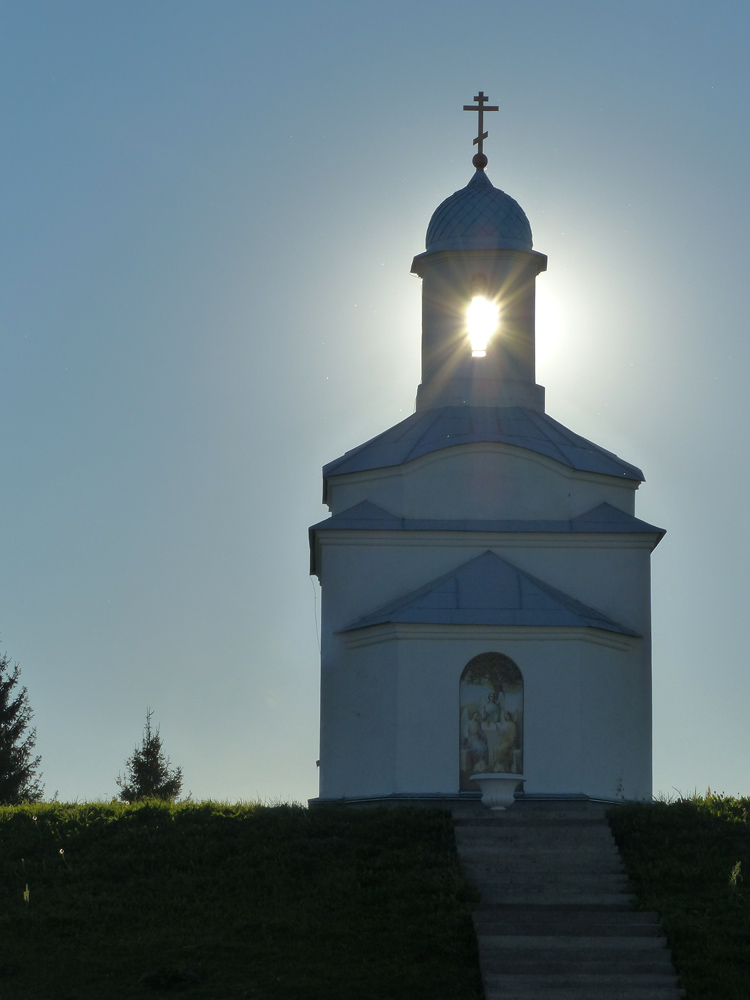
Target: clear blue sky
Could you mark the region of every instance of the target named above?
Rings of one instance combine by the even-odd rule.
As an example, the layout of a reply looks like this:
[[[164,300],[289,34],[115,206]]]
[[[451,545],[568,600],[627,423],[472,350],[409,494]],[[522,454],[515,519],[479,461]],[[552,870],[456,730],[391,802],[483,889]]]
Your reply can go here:
[[[541,277],[540,380],[551,416],[645,470],[637,514],[669,530],[653,559],[655,790],[748,792],[750,676],[745,629],[750,596],[748,259],[750,250],[748,99],[750,6],[744,2],[549,0],[519,2],[266,0],[37,2],[0,4],[0,436],[1,500],[0,648],[19,661],[35,715],[47,792],[68,799],[108,796],[152,706],[168,751],[195,797],[306,799],[317,791],[318,671],[315,588],[308,576],[307,527],[327,513],[321,505],[320,466],[411,413],[419,374],[419,281],[408,273],[434,207],[470,179],[475,117],[460,110],[482,88],[501,109],[489,119],[489,177],[523,205],[550,270]]]

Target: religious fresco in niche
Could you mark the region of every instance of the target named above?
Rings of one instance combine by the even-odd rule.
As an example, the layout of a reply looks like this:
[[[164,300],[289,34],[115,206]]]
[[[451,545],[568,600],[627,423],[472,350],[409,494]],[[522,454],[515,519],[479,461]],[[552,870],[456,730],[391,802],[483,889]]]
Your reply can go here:
[[[507,656],[493,651],[475,656],[466,666],[461,676],[459,693],[460,755],[460,790],[477,791],[476,783],[470,781],[471,775],[489,772],[523,774],[523,677],[517,665]]]

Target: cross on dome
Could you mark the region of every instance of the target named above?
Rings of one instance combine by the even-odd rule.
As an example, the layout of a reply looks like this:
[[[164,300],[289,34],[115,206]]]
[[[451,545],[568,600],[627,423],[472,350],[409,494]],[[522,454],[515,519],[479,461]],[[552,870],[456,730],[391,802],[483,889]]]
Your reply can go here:
[[[478,135],[473,141],[473,145],[478,145],[478,151],[473,158],[472,162],[475,167],[483,170],[486,166],[488,161],[486,156],[483,152],[483,140],[488,137],[488,132],[483,130],[484,125],[483,118],[484,111],[494,112],[499,110],[498,106],[490,106],[485,103],[490,99],[480,90],[478,95],[473,98],[477,103],[476,105],[463,105],[463,111],[474,111],[478,112]]]

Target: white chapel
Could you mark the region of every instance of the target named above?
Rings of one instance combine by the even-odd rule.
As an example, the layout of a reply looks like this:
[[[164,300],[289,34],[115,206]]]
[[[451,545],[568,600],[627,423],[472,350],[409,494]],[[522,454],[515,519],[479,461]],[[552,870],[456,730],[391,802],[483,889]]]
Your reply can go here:
[[[564,427],[545,412],[544,390],[535,377],[535,282],[546,269],[547,257],[533,248],[530,224],[518,202],[491,183],[485,169],[483,113],[496,110],[481,91],[470,109],[480,116],[473,177],[437,207],[427,227],[425,251],[415,256],[411,271],[422,280],[422,378],[413,415],[323,467],[323,493],[332,516],[310,528],[311,568],[322,587],[320,781],[318,801],[457,800],[479,796],[475,775],[498,773],[518,777],[516,797],[642,800],[651,798],[651,675],[650,554],[665,532],[635,517],[635,494],[644,476],[637,467]]]

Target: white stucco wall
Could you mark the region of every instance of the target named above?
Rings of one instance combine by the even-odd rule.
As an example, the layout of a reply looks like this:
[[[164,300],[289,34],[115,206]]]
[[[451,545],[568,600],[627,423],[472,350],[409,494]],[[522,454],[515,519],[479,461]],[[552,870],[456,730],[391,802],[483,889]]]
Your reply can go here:
[[[524,770],[527,793],[582,794],[603,798],[647,799],[651,794],[650,717],[641,652],[643,639],[614,639],[588,630],[398,626],[380,626],[342,638],[343,655],[335,657],[339,668],[349,675],[344,686],[329,675],[328,705],[338,724],[321,735],[321,798],[399,794],[457,794],[459,786],[459,724],[458,691],[462,670],[473,656],[489,651],[500,652],[514,659],[524,677]]]
[[[630,514],[634,513],[636,481],[597,474],[578,472],[543,455],[512,446],[496,443],[461,445],[434,452],[403,465],[330,478],[328,485],[329,506],[335,515],[367,499],[400,517],[446,519],[570,519],[606,502]]]
[[[353,798],[395,794],[457,794],[459,781],[459,679],[471,657],[493,650],[515,660],[524,677],[524,768],[527,792],[542,794],[582,794],[604,798],[647,798],[651,795],[650,553],[659,538],[656,534],[358,530],[338,529],[318,532],[318,565],[322,589],[320,798]],[[333,511],[343,510],[366,499],[404,517],[458,519],[569,519],[605,501],[632,514],[635,483],[573,471],[546,458],[499,444],[443,450],[396,469],[337,478],[331,493]],[[451,571],[488,549],[521,569],[598,610],[642,637],[637,639],[596,629],[426,625],[380,625],[343,634],[340,629]]]

